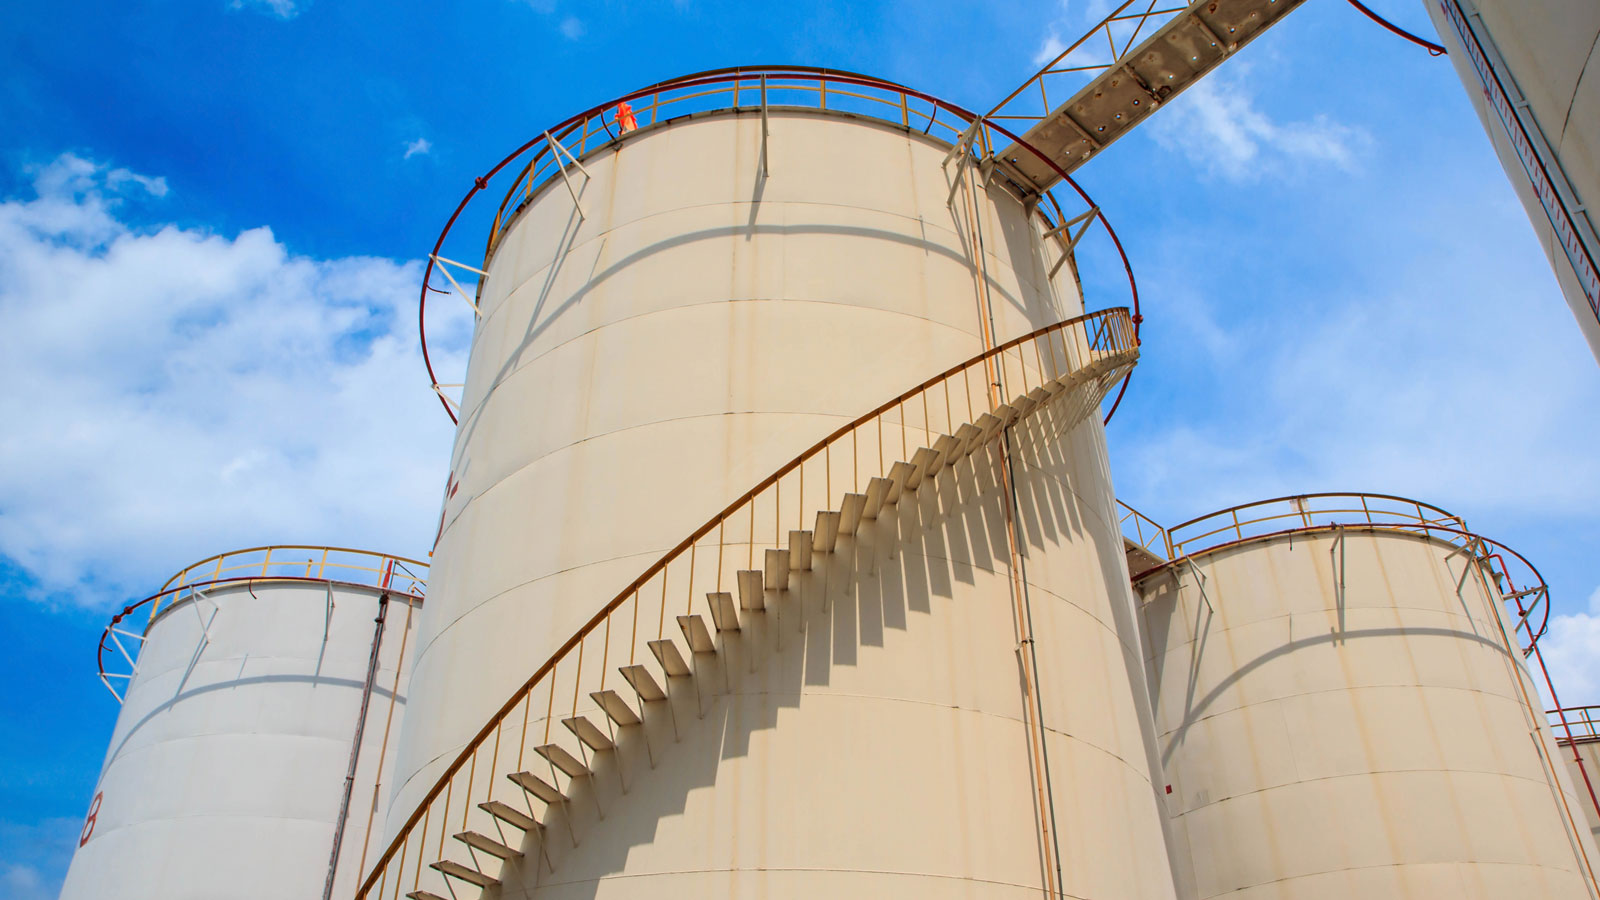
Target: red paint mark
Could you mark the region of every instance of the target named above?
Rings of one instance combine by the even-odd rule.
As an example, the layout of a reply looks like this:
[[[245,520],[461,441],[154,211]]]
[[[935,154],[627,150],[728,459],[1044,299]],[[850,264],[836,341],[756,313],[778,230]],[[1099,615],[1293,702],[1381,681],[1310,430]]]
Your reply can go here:
[[[79,843],[80,848],[87,844],[91,838],[97,819],[98,813],[103,797],[103,792],[97,792],[92,801],[91,806],[85,820]]]
[[[1169,795],[1173,793],[1173,788],[1169,783],[1165,788],[1165,793]]]

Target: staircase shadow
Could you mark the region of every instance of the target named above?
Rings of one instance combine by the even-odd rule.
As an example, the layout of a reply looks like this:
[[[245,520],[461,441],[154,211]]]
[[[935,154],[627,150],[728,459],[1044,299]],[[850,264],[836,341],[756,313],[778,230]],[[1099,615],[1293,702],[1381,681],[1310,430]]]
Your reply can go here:
[[[840,537],[833,553],[815,555],[812,570],[794,573],[787,592],[766,591],[766,611],[741,611],[742,631],[717,634],[719,653],[693,654],[694,675],[667,679],[668,700],[644,705],[642,726],[618,730],[615,750],[588,756],[592,775],[571,781],[566,805],[550,808],[543,837],[523,841],[524,856],[508,863],[486,897],[594,898],[604,880],[624,873],[632,853],[656,842],[662,821],[686,813],[691,793],[718,789],[718,774],[725,762],[748,755],[759,734],[776,729],[781,716],[832,685],[837,667],[894,664],[875,652],[914,632],[918,616],[934,616],[936,601],[954,601],[958,585],[974,583],[974,570],[1007,573],[1010,560],[999,442],[993,442],[884,508],[877,520],[864,521],[854,538]],[[1070,434],[1064,435],[1058,404],[1049,404],[1012,428],[1013,469],[1027,468],[1054,477],[1024,477],[1019,481],[1015,511],[1022,544],[1041,549],[1087,534],[1080,500],[1058,473],[1070,470]],[[1111,577],[1126,579],[1119,547],[1096,553]]]

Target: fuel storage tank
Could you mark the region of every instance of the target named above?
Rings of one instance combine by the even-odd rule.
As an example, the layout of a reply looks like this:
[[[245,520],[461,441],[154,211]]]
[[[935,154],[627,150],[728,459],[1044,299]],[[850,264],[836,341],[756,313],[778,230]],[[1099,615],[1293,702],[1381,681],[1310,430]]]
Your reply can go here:
[[[531,180],[517,159],[472,300],[478,313],[402,747],[388,848],[359,896],[467,896],[500,882],[503,896],[1032,896],[1046,883],[1082,897],[1171,897],[1161,824],[1150,774],[1153,741],[1097,406],[1131,366],[1137,349],[1126,310],[1087,316],[1051,221],[952,149],[967,123],[945,124],[952,108],[863,76],[748,69],[689,77],[607,104],[539,135]],[[1093,691],[1028,692],[1026,685],[1092,683]],[[440,261],[438,287],[469,269]],[[1031,590],[1031,626],[1013,591]],[[1036,393],[1019,408],[997,400]]]
[[[1589,0],[1424,0],[1428,11],[1475,109],[1535,229],[1569,305],[1593,351],[1600,358],[1600,245],[1590,204],[1600,202],[1600,14],[1600,5]]]
[[[116,898],[158,900],[351,896],[363,861],[377,843],[394,760],[393,732],[402,718],[415,611],[421,607],[425,563],[363,551],[307,546],[277,546],[242,550],[201,561],[175,575],[157,594],[123,610],[106,629],[99,650],[101,678],[123,704],[62,893],[63,900]]]
[[[1568,770],[1570,779],[1582,798],[1580,803],[1592,836],[1600,843],[1600,799],[1595,798],[1600,792],[1600,705],[1557,709],[1549,711],[1549,725],[1561,748],[1561,756]]]
[[[1187,897],[1590,897],[1596,856],[1574,788],[1550,734],[1523,658],[1545,617],[1543,581],[1510,550],[1471,534],[1458,518],[1429,505],[1383,495],[1312,495],[1267,501],[1222,511],[1171,529],[1167,561],[1134,576],[1143,611],[1152,697],[1170,793],[1166,795]]]

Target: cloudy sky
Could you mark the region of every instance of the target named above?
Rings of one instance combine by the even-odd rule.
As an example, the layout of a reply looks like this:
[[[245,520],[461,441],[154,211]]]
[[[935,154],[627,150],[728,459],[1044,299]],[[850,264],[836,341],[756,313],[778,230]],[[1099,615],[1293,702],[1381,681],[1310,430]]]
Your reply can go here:
[[[619,93],[676,74],[741,63],[791,62],[871,72],[980,109],[997,100],[1094,13],[1094,3],[819,2],[782,6],[685,0],[670,3],[480,0],[440,8],[402,2],[234,0],[112,5],[67,1],[14,8],[0,42],[0,286],[0,413],[0,627],[14,637],[0,664],[0,733],[27,738],[0,742],[0,895],[21,900],[56,896],[117,709],[95,678],[90,653],[110,611],[146,594],[184,563],[233,547],[276,542],[322,542],[425,554],[446,467],[451,428],[429,391],[416,346],[418,261],[472,178],[538,130]],[[1247,500],[1305,491],[1362,490],[1412,495],[1452,510],[1531,557],[1553,586],[1557,613],[1547,647],[1565,701],[1600,703],[1600,463],[1600,376],[1450,66],[1378,29],[1340,1],[1316,0],[1081,172],[1081,180],[1120,230],[1137,272],[1147,318],[1145,359],[1110,432],[1120,496],[1167,523]],[[1091,307],[1126,303],[1103,236],[1090,235],[1082,251]],[[442,364],[459,368],[465,323],[445,312],[435,324]],[[1414,31],[1433,34],[1416,0],[1375,3]]]

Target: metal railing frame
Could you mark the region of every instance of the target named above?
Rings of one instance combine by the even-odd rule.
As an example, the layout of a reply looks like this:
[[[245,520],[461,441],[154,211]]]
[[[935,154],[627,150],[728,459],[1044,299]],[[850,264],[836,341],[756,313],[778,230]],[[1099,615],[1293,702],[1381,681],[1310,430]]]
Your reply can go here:
[[[350,548],[316,545],[266,545],[227,552],[196,562],[169,578],[159,591],[126,606],[109,621],[98,642],[96,656],[98,677],[120,704],[126,692],[119,692],[112,680],[130,683],[138,670],[138,652],[152,623],[160,616],[184,602],[209,602],[208,593],[219,588],[242,586],[248,590],[265,583],[295,583],[318,584],[332,588],[371,588],[419,599],[424,596],[428,563],[404,557]],[[120,626],[136,612],[144,608],[148,608],[144,624],[136,631]],[[122,639],[139,643],[132,652]],[[310,558],[299,558],[297,554],[309,552]],[[119,656],[126,670],[117,664]]]

